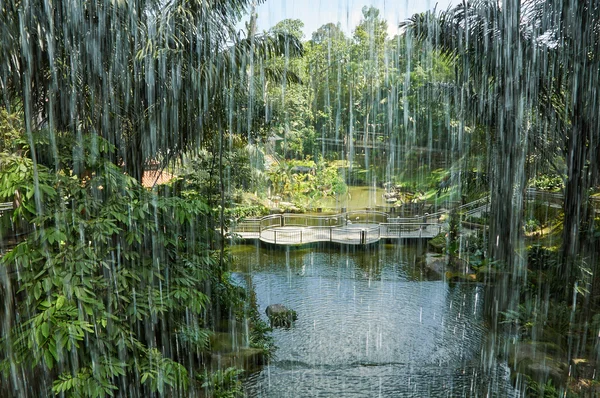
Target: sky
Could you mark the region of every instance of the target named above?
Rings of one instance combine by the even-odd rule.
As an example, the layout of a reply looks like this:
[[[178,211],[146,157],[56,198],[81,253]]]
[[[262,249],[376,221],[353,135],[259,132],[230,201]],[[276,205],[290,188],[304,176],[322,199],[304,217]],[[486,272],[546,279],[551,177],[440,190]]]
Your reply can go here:
[[[362,18],[362,8],[366,5],[372,5],[380,10],[380,15],[388,21],[388,36],[393,36],[397,31],[398,23],[416,13],[432,9],[437,6],[438,10],[447,8],[450,4],[459,1],[444,0],[345,0],[267,0],[257,7],[258,20],[257,18],[258,31],[267,30],[282,20],[289,18],[302,20],[305,25],[304,29],[305,39],[310,39],[313,32],[323,25],[330,22],[340,23],[342,28],[346,33],[350,34]],[[242,21],[240,27],[245,26]]]

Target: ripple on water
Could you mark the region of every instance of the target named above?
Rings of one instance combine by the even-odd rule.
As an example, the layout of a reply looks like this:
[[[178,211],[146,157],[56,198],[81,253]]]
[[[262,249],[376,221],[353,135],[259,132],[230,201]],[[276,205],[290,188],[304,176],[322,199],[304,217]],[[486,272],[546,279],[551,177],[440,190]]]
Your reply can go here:
[[[397,249],[383,249],[384,253],[373,251],[369,255],[346,252],[311,252],[276,257],[266,264],[253,264],[252,278],[260,311],[262,315],[269,304],[282,303],[297,311],[298,320],[292,329],[276,329],[273,333],[278,348],[275,360],[261,372],[252,376],[246,383],[248,396],[265,397],[337,396],[342,397],[401,396],[483,396],[488,388],[502,388],[506,397],[510,390],[506,374],[497,377],[483,376],[478,372],[477,359],[486,332],[482,322],[482,288],[476,285],[458,285],[451,287],[442,281],[414,281],[411,277],[409,255]],[[260,255],[250,257],[249,262],[266,259]]]

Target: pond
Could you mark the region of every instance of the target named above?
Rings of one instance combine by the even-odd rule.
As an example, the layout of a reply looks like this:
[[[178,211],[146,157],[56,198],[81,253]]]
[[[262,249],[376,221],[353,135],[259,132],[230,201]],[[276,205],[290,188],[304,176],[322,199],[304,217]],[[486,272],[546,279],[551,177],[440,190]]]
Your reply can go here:
[[[325,208],[333,209],[337,211],[341,208],[346,208],[349,210],[353,210],[369,208],[374,208],[379,205],[384,205],[383,195],[386,191],[382,188],[370,186],[348,186],[348,194],[337,197],[329,197],[321,199],[320,205]]]
[[[273,334],[278,350],[270,364],[248,378],[245,385],[247,397],[370,397],[517,396],[509,381],[509,371],[505,364],[496,361],[484,371],[480,359],[487,332],[483,319],[483,287],[476,284],[458,284],[451,286],[445,281],[427,278],[428,271],[421,265],[422,250],[409,246],[382,245],[367,249],[337,248],[329,249],[273,250],[243,245],[232,249],[238,260],[237,277],[252,281],[261,315],[264,319],[267,305],[281,303],[297,311],[298,319],[291,329],[275,329]]]

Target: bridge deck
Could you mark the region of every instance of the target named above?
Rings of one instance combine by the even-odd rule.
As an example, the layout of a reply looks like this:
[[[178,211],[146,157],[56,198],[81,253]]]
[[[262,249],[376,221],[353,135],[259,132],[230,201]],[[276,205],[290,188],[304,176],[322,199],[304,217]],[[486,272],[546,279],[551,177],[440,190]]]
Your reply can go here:
[[[398,224],[371,224],[363,223],[332,227],[310,227],[288,226],[267,228],[261,231],[241,232],[234,233],[242,239],[249,240],[259,240],[266,243],[281,245],[300,245],[321,242],[327,242],[350,245],[362,245],[375,243],[387,239],[430,239],[437,235],[441,232],[443,224],[426,223]]]

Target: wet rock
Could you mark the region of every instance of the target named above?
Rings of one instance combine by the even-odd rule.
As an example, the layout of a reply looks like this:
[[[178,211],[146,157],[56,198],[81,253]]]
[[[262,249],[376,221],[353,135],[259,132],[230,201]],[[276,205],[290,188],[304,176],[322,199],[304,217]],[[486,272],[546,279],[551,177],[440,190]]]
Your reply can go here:
[[[537,383],[544,384],[551,379],[555,386],[564,385],[567,379],[568,368],[567,364],[561,360],[560,351],[556,345],[549,343],[529,341],[521,341],[511,345],[509,360],[509,364],[513,371],[528,376]]]
[[[223,353],[214,353],[211,358],[212,367],[216,369],[225,369],[230,367],[234,367],[248,371],[256,370],[267,363],[267,357],[264,350],[257,348],[239,348],[235,351]]]
[[[446,268],[448,261],[448,256],[431,253],[427,253],[425,260],[425,266],[436,274],[441,276],[445,274]]]
[[[472,283],[473,282],[477,282],[477,279],[476,274],[459,272],[446,271],[445,276],[447,281],[452,283],[457,282],[465,283],[466,282]]]
[[[580,379],[594,379],[597,373],[597,366],[596,362],[587,359],[581,358],[573,358],[571,361],[571,373],[573,377]]]
[[[474,270],[470,267],[468,262],[464,259],[454,256],[449,258],[449,265],[457,271],[457,273],[468,274],[474,274]]]
[[[431,251],[438,253],[443,253],[445,252],[446,242],[446,238],[445,233],[441,233],[428,241],[428,246]]]
[[[241,333],[219,332],[214,332],[210,337],[210,348],[211,352],[216,353],[222,353],[234,351],[238,348],[237,347],[242,345],[245,340],[243,335]]]
[[[595,398],[600,396],[600,386],[595,379],[571,379],[569,383],[569,390],[574,394],[579,397],[586,398]]]
[[[289,309],[283,305],[279,304],[273,304],[268,306],[266,310],[266,314],[270,321],[272,327],[290,327],[294,324],[292,323],[297,320],[297,315],[296,311]]]

